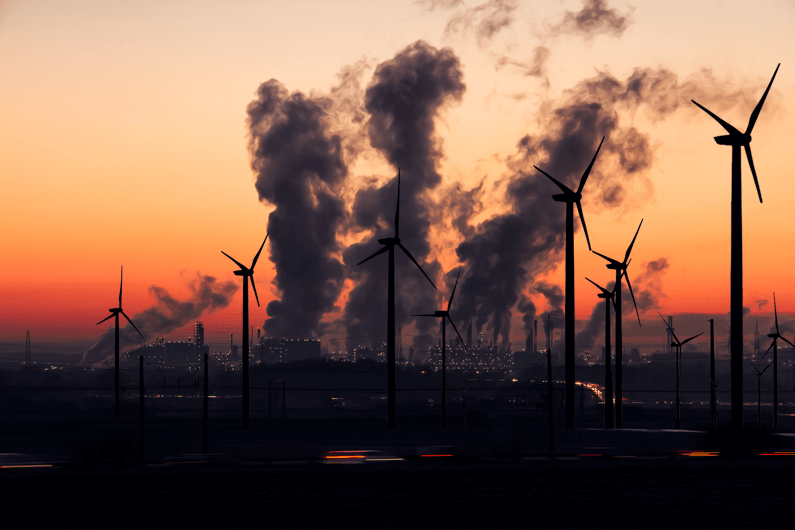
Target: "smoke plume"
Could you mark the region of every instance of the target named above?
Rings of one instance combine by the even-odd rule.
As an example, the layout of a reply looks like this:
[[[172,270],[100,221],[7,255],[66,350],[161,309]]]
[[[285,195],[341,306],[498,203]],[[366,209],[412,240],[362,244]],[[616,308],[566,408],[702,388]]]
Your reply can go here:
[[[149,291],[156,301],[155,305],[134,315],[131,319],[147,340],[170,333],[203,315],[222,309],[229,305],[233,296],[240,287],[237,282],[217,282],[214,277],[200,274],[188,284],[191,294],[189,298],[183,301],[178,300],[162,287],[150,286]],[[96,343],[84,353],[81,364],[97,365],[102,363],[114,355],[115,341],[115,326],[113,322],[102,334]],[[126,325],[124,317],[120,315],[120,346],[125,347],[144,342],[132,326]]]
[[[345,204],[340,192],[348,174],[341,137],[330,133],[329,113],[334,105],[329,98],[288,92],[278,81],[272,79],[259,86],[256,99],[247,108],[250,139],[251,165],[256,175],[256,187],[260,199],[277,207],[268,218],[270,237],[270,258],[276,269],[275,285],[281,298],[266,305],[268,317],[263,327],[267,335],[294,338],[318,337],[323,331],[321,320],[324,314],[333,310],[342,288],[345,277],[344,266],[336,256],[340,249],[336,234],[346,217]]]
[[[371,145],[380,151],[391,165],[401,171],[400,220],[400,237],[405,246],[417,260],[430,278],[439,278],[441,270],[437,260],[429,258],[430,248],[428,237],[433,205],[427,193],[440,185],[441,177],[437,171],[439,160],[443,155],[441,144],[435,130],[435,119],[443,108],[461,100],[465,89],[459,60],[449,48],[438,50],[423,41],[417,41],[400,52],[393,58],[378,65],[365,94],[365,107],[370,116],[367,127]],[[394,220],[397,197],[397,178],[393,178],[381,186],[374,180],[367,181],[357,192],[352,206],[352,220],[356,229],[371,232],[372,236],[347,248],[343,253],[345,263],[351,270],[357,284],[351,292],[343,314],[348,336],[371,334],[382,337],[386,335],[386,315],[371,308],[386,308],[387,255],[360,266],[355,264],[380,249],[377,239],[394,236]],[[409,313],[426,313],[436,305],[435,291],[400,249],[396,247],[396,323],[406,325]],[[432,326],[430,319],[417,319],[416,324],[420,334],[429,332]],[[423,338],[415,337],[415,346],[419,347]]]
[[[589,40],[600,34],[607,34],[616,37],[620,37],[632,23],[630,15],[634,8],[630,8],[627,13],[622,14],[616,9],[609,7],[606,0],[585,0],[582,8],[579,12],[566,11],[560,21],[552,25],[550,31],[552,35],[570,34],[577,35]]]
[[[753,302],[755,303],[757,307],[757,311],[760,311],[764,309],[769,303],[769,301],[765,299],[759,299],[755,301]]]

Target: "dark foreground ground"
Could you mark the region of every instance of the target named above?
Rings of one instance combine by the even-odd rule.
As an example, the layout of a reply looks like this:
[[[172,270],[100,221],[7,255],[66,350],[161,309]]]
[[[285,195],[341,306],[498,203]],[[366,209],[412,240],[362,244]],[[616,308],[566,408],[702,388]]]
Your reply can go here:
[[[760,458],[734,461],[707,458],[670,460],[454,463],[390,463],[336,466],[310,463],[287,465],[241,463],[197,464],[163,468],[139,468],[68,471],[29,470],[0,474],[6,528],[207,528],[610,528],[788,528],[792,524],[795,457],[777,457],[766,461]]]

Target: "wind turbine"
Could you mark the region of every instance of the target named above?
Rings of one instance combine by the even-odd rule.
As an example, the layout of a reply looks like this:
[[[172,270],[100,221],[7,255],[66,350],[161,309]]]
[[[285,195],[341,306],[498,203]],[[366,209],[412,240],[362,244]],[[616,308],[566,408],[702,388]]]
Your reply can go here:
[[[592,251],[609,262],[607,268],[616,270],[615,290],[616,332],[615,347],[615,361],[616,365],[615,378],[615,397],[616,401],[615,408],[615,426],[620,430],[623,426],[623,419],[622,364],[623,343],[622,326],[621,285],[622,276],[626,279],[636,312],[638,318],[639,326],[641,325],[639,314],[629,278],[627,274],[627,268],[631,261],[629,257],[643,221],[642,219],[635,235],[625,254],[624,260],[620,262],[595,251]]]
[[[774,340],[771,345],[763,356],[763,359],[772,347],[773,351],[773,386],[774,392],[773,410],[774,414],[773,418],[773,428],[778,429],[778,398],[777,375],[777,340],[780,338],[795,348],[795,345],[780,334],[779,330],[775,297],[775,293],[773,293],[774,301],[774,309],[776,332],[766,335]]]
[[[715,141],[720,145],[730,145],[732,149],[732,184],[731,219],[731,262],[730,283],[731,287],[730,306],[731,394],[732,428],[740,430],[743,424],[743,350],[742,345],[743,301],[742,210],[741,155],[741,147],[744,148],[761,204],[762,198],[750,148],[751,134],[779,67],[779,63],[762,97],[752,113],[745,133],[741,133],[735,128],[707,109],[693,100],[690,100],[717,121],[729,134],[715,137]]]
[[[680,342],[673,330],[668,324],[663,316],[658,311],[666,326],[670,331],[673,337],[672,346],[676,347],[676,414],[675,426],[678,430],[681,424],[680,415],[680,383],[681,361],[681,349],[683,345],[703,334],[703,332],[697,335]]]
[[[127,315],[122,311],[123,266],[121,266],[120,288],[119,295],[119,307],[109,309],[111,314],[96,324],[98,325],[115,316],[115,365],[114,384],[115,388],[114,397],[114,417],[120,417],[120,382],[119,327],[119,314],[123,315],[144,340],[146,340],[141,333]]]
[[[245,266],[224,252],[221,252],[241,268],[238,270],[234,271],[234,275],[243,276],[243,320],[242,343],[242,355],[243,377],[242,389],[243,409],[243,429],[249,429],[250,423],[249,382],[249,342],[248,338],[249,324],[248,281],[250,277],[254,292],[258,307],[259,307],[258,297],[253,277],[255,266],[269,234],[269,230],[259,250],[253,260],[250,268]]]
[[[757,405],[758,411],[757,428],[761,430],[761,402],[762,380],[762,374],[774,363],[770,363],[760,372],[753,363],[749,360],[748,362],[752,365],[757,373],[758,379],[758,396]]]
[[[611,322],[610,314],[611,310],[610,306],[612,300],[615,309],[615,298],[616,286],[611,292],[586,277],[586,279],[598,288],[601,292],[597,297],[605,299],[606,316],[605,325],[605,394],[604,398],[605,406],[605,429],[613,429],[614,423],[613,407],[614,407],[613,393],[612,374],[610,320]]]
[[[603,137],[593,158],[581,178],[579,186],[576,192],[572,190],[536,166],[533,166],[552,181],[562,190],[561,194],[553,195],[553,200],[566,203],[566,260],[565,283],[565,407],[566,429],[575,429],[575,327],[574,278],[574,225],[573,208],[576,204],[588,245],[590,251],[591,247],[581,205],[582,191],[605,137]]]
[[[395,305],[394,282],[394,251],[396,246],[402,250],[424,275],[436,290],[436,287],[412,255],[401,243],[399,237],[399,208],[400,186],[400,169],[398,175],[398,193],[395,220],[395,236],[391,238],[385,238],[377,240],[384,246],[378,251],[357,264],[357,266],[383,253],[388,252],[388,308],[387,321],[388,327],[387,348],[387,400],[388,428],[392,430],[395,426]]]
[[[446,430],[446,322],[448,319],[455,330],[465,349],[468,353],[465,343],[453,321],[450,317],[449,313],[460,275],[460,266],[455,284],[446,311],[437,311],[432,314],[416,314],[411,316],[428,317],[437,317],[442,319],[442,346],[441,348],[442,360],[442,428]]]

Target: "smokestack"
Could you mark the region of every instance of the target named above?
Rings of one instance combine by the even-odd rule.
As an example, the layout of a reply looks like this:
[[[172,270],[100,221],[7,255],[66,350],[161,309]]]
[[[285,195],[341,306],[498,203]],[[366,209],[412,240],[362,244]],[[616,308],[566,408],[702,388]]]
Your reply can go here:
[[[533,328],[533,353],[535,353],[538,351],[537,346],[537,319],[534,319]]]
[[[525,349],[526,353],[530,353],[532,351],[531,348],[533,340],[533,336],[532,331],[531,333],[527,335],[526,343],[525,345]]]

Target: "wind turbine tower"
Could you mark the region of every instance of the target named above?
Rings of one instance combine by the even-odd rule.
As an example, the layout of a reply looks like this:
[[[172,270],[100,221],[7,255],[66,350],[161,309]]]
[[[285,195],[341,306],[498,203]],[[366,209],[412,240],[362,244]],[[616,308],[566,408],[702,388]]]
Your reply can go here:
[[[251,279],[251,283],[254,293],[259,308],[258,296],[253,278],[254,268],[270,232],[266,232],[266,237],[254,258],[250,268],[245,266],[224,252],[221,252],[241,268],[233,272],[235,275],[243,277],[243,305],[242,354],[243,381],[242,385],[243,413],[243,428],[248,430],[250,425],[249,372],[249,314],[248,291],[248,280]],[[232,341],[230,333],[230,346]],[[231,346],[231,350],[235,349]]]
[[[574,273],[574,217],[573,210],[575,203],[576,205],[590,251],[591,247],[581,205],[582,191],[604,140],[603,137],[590,163],[582,176],[576,192],[572,190],[536,166],[533,166],[547,177],[561,189],[562,193],[553,196],[553,200],[566,203],[566,260],[565,283],[565,334],[564,343],[565,381],[565,407],[566,429],[575,429],[575,324]]]
[[[115,316],[115,361],[114,384],[115,388],[114,397],[114,417],[120,417],[120,357],[119,353],[120,349],[119,332],[119,314],[123,315],[145,341],[145,338],[126,314],[125,314],[122,309],[123,265],[121,271],[119,298],[119,307],[109,309],[111,314],[96,324],[98,325]]]
[[[446,411],[447,407],[446,392],[446,322],[449,321],[463,344],[463,339],[454,323],[450,317],[450,309],[457,286],[460,275],[460,266],[455,284],[446,311],[437,311],[432,314],[418,314],[412,316],[431,317],[442,318],[441,326],[442,336],[441,346],[442,364],[442,428],[446,430]],[[464,346],[467,353],[466,345]]]
[[[399,247],[424,275],[436,290],[436,287],[409,251],[401,244],[399,236],[399,209],[400,187],[400,170],[397,179],[398,194],[395,218],[395,235],[391,238],[384,238],[378,240],[383,246],[380,250],[358,263],[359,265],[383,253],[388,252],[388,280],[387,323],[387,412],[387,428],[391,429],[395,427],[395,329],[396,324],[395,319],[394,266],[394,254],[395,246]]]
[[[731,187],[732,191],[731,210],[731,221],[730,324],[731,408],[731,421],[733,430],[741,430],[743,426],[743,296],[742,210],[741,153],[741,148],[744,148],[761,204],[762,198],[750,148],[751,134],[780,65],[779,63],[762,97],[752,113],[745,132],[741,133],[731,125],[695,101],[691,101],[718,122],[729,134],[713,138],[720,145],[728,145],[732,147],[732,172]]]
[[[779,330],[775,297],[775,293],[773,293],[775,322],[776,332],[767,335],[774,340],[773,341],[768,349],[762,357],[763,359],[772,347],[773,351],[773,389],[774,394],[773,399],[773,415],[774,413],[773,426],[774,430],[778,428],[778,390],[777,377],[778,373],[777,366],[777,342],[779,338],[795,348],[795,345],[780,334]]]
[[[616,367],[615,374],[615,427],[620,430],[623,426],[623,396],[622,387],[623,383],[622,374],[623,345],[622,322],[621,287],[622,277],[626,278],[627,283],[637,314],[639,325],[641,325],[638,311],[627,272],[627,269],[631,261],[629,257],[643,221],[642,219],[635,235],[625,254],[624,260],[620,262],[595,251],[593,252],[608,261],[607,268],[612,269],[616,271],[615,289],[615,309],[616,313],[615,336],[615,363]]]

